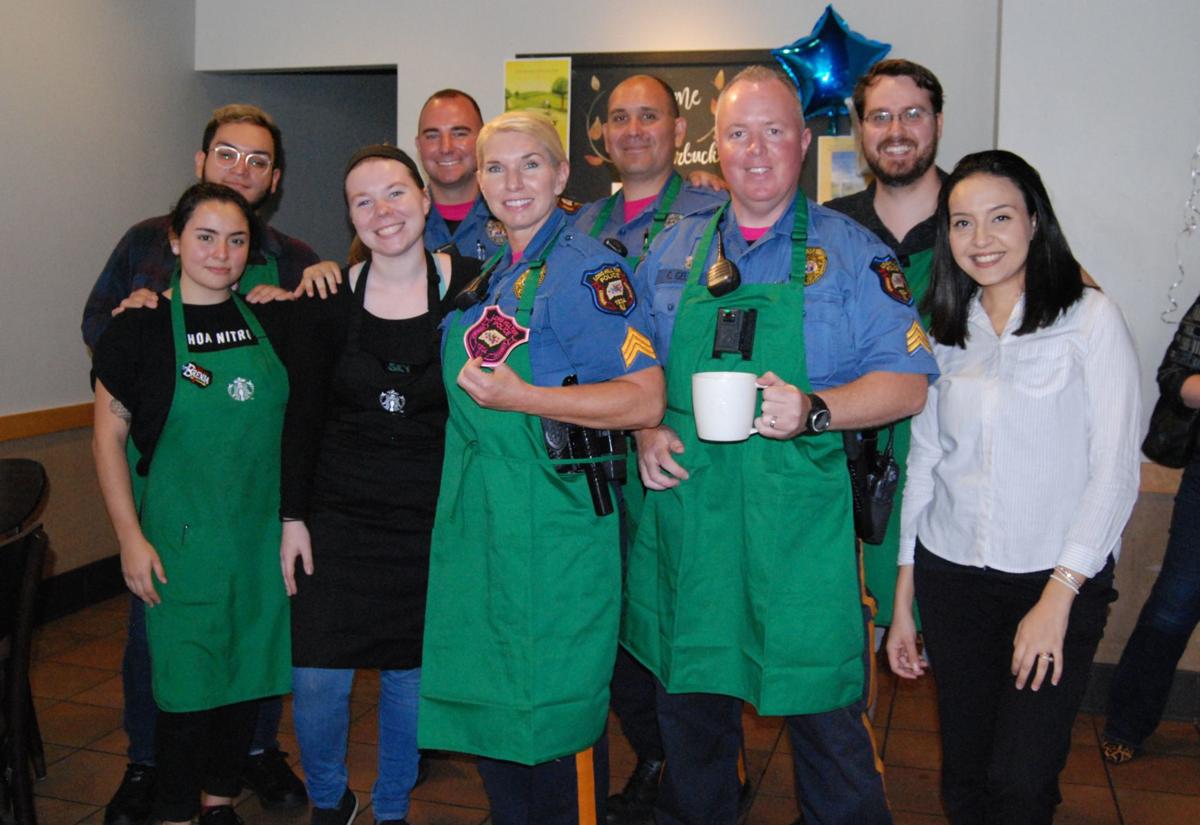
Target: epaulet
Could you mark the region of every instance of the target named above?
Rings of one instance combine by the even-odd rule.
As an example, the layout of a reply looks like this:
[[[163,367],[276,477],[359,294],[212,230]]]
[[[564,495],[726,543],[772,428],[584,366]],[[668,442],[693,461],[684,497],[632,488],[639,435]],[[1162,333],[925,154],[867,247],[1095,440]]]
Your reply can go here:
[[[574,215],[585,205],[581,202],[561,195],[558,200],[558,206],[568,214]]]

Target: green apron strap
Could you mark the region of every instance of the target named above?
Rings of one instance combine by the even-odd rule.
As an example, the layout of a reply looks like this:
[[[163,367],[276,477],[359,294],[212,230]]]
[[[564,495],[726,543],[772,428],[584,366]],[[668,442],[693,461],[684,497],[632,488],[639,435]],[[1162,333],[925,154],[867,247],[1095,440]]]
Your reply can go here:
[[[528,265],[525,284],[517,311],[517,320],[524,327],[529,328],[535,298],[545,265],[545,260],[553,249],[564,227],[560,227],[545,245],[537,257]]]
[[[590,237],[599,239],[611,216],[621,192],[619,191],[610,196],[606,201],[589,232]]]
[[[654,214],[651,229],[644,239],[642,249],[638,261],[644,256],[652,243],[665,226],[665,222],[670,209],[677,197],[682,185],[682,178],[677,172],[673,172],[661,202]]]
[[[808,216],[807,198],[802,190],[798,190],[794,202],[794,214],[791,235],[792,242],[790,280],[804,285],[807,262],[807,238]],[[718,230],[718,226],[729,204],[728,200],[719,208],[710,221],[694,253],[687,281],[688,285],[697,284],[704,269],[714,236]]]
[[[626,255],[625,260],[631,270],[636,269],[652,243],[665,226],[666,218],[681,189],[682,178],[677,171],[672,173],[661,200],[653,216],[651,228],[644,237],[641,252],[637,255]],[[599,239],[612,215],[617,201],[621,193],[617,192],[610,196],[603,206],[589,232],[590,237]]]
[[[245,294],[258,285],[263,284],[274,286],[279,286],[280,282],[277,262],[274,256],[264,251],[265,262],[260,264],[247,264],[233,291]]]

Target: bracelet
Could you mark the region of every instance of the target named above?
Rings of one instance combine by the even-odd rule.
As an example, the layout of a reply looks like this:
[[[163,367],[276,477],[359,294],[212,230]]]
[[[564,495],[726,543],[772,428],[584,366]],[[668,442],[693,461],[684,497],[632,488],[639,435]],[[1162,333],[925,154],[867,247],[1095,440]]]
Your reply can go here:
[[[1082,587],[1083,581],[1080,577],[1067,568],[1061,565],[1059,565],[1054,568],[1054,572],[1057,572],[1069,582],[1074,585],[1077,590]]]
[[[1058,582],[1072,591],[1078,596],[1080,593],[1080,588],[1066,577],[1064,576],[1056,569],[1050,574],[1049,578],[1054,581]]]

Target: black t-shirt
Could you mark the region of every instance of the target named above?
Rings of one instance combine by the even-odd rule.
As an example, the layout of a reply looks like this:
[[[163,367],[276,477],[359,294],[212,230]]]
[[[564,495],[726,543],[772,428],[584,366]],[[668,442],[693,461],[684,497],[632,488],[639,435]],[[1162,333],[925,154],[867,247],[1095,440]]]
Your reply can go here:
[[[134,444],[142,455],[137,470],[140,475],[146,474],[153,451],[167,418],[177,379],[172,331],[170,299],[160,295],[157,308],[127,310],[113,319],[99,340],[93,358],[93,375],[132,415],[130,432]],[[193,360],[203,368],[203,354],[260,344],[232,299],[213,305],[183,305],[184,322],[188,337],[188,352],[196,356]],[[286,317],[289,303],[274,303],[249,305],[279,357],[285,358]]]

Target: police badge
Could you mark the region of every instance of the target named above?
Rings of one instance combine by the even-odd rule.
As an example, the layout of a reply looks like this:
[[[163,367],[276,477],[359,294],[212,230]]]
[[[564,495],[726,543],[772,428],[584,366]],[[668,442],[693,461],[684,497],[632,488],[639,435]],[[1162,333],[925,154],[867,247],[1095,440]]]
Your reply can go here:
[[[502,222],[494,218],[490,218],[485,224],[485,234],[490,241],[497,246],[502,246],[507,240],[507,235]]]
[[[828,258],[827,254],[822,248],[816,247],[807,247],[806,253],[805,285],[810,286],[817,282],[825,273],[827,268]]]

